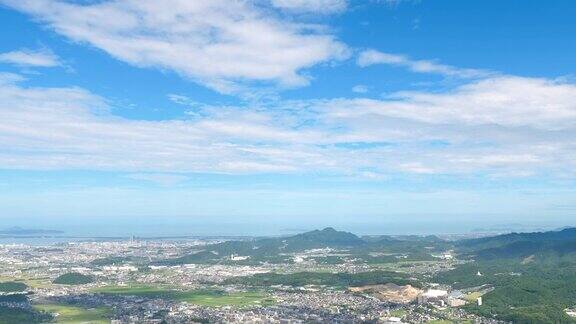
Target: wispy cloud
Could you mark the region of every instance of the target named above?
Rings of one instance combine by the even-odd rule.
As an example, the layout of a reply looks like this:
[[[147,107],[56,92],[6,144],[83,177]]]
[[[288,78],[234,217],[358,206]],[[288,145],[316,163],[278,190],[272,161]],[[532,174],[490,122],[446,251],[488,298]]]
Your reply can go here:
[[[409,2],[416,3],[420,1],[421,0],[372,0],[372,2],[377,3],[382,3],[391,7],[396,7],[403,3]]]
[[[365,85],[354,85],[356,86],[352,87],[352,91],[355,93],[359,93],[363,94],[369,92],[369,88]]]
[[[26,49],[22,49],[20,50],[2,53],[0,53],[0,62],[12,64],[25,67],[53,67],[62,65],[59,59],[52,51],[44,50],[37,51]]]
[[[0,72],[0,86],[5,85],[16,84],[14,83],[20,82],[25,80],[25,78],[19,74],[13,73],[4,72]]]
[[[559,80],[505,76],[499,76],[491,78],[476,80],[444,92],[408,91],[398,92],[390,95],[387,100],[359,99],[348,100],[344,99],[328,101],[330,114],[339,118],[355,118],[359,116],[405,119],[435,125],[463,124],[472,126],[479,125],[490,125],[504,127],[528,127],[550,131],[575,128],[576,122],[576,103],[571,99],[576,93],[576,85]]]
[[[289,87],[306,85],[309,80],[301,71],[322,62],[341,59],[347,56],[347,48],[323,28],[299,23],[294,20],[275,17],[263,8],[244,1],[215,0],[207,1],[188,1],[168,0],[160,2],[148,1],[122,1],[116,0],[84,4],[55,0],[0,0],[6,5],[34,16],[57,32],[75,41],[89,44],[104,51],[114,57],[137,67],[148,67],[174,71],[188,78],[222,92],[236,92],[244,84],[252,82],[271,82]],[[301,3],[311,5],[313,1]]]
[[[106,100],[80,88],[44,88],[24,87],[15,77],[6,77],[0,87],[0,167],[27,169],[74,169],[115,170],[147,175],[136,178],[153,181],[151,174],[198,172],[217,173],[292,173],[323,172],[361,176],[369,170],[371,177],[384,178],[390,173],[435,174],[469,174],[484,172],[500,176],[523,176],[541,172],[560,175],[574,172],[576,164],[576,141],[573,135],[576,130],[576,85],[563,81],[506,76],[470,81],[472,82],[444,92],[399,92],[386,99],[345,98],[322,100],[281,101],[265,106],[223,107],[200,105],[201,113],[196,118],[158,121],[125,119],[111,114]],[[172,100],[188,105],[190,100],[183,96],[170,96]]]
[[[284,9],[291,10],[298,12],[309,12],[319,14],[327,14],[336,13],[344,11],[347,7],[347,0],[271,0],[273,6]]]
[[[426,60],[413,60],[403,55],[392,54],[370,49],[363,51],[358,55],[357,64],[361,67],[365,67],[377,64],[383,64],[395,66],[404,67],[413,72],[420,73],[429,73],[438,74],[451,77],[466,78],[472,78],[487,77],[492,75],[495,73],[487,70],[469,69],[464,69],[438,63],[434,61]]]
[[[147,181],[159,184],[165,186],[172,186],[186,181],[190,179],[188,176],[178,174],[166,173],[133,173],[125,176],[128,178],[136,180],[140,180]]]

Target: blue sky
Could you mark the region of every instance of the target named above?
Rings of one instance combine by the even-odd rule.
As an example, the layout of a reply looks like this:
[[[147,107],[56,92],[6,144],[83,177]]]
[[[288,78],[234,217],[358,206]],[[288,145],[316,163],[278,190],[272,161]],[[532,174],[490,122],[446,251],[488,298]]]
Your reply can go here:
[[[574,225],[576,206],[576,78],[575,4],[570,1],[287,0],[131,1],[0,0],[0,131],[0,215],[7,224],[34,225],[53,222],[71,222],[75,224],[111,223],[119,219],[155,224],[273,224],[277,229],[332,225],[364,231],[359,224],[369,224],[372,231],[383,231],[400,223],[426,230],[432,224],[463,225],[522,223],[546,226]]]

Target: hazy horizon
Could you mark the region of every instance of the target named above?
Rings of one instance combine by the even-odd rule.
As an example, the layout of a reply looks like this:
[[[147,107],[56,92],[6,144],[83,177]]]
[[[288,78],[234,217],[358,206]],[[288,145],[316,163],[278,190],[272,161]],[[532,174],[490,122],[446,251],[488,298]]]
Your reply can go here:
[[[224,219],[207,221],[200,221],[184,217],[167,219],[160,217],[136,220],[130,217],[110,219],[84,219],[79,220],[63,219],[50,219],[49,221],[41,219],[7,219],[0,231],[16,227],[25,229],[56,230],[63,231],[54,236],[89,237],[128,237],[132,236],[153,237],[192,236],[267,236],[290,235],[328,227],[334,228],[338,230],[351,232],[358,235],[414,235],[491,234],[513,232],[527,232],[559,229],[576,225],[573,221],[557,222],[527,221],[520,223],[502,221],[489,223],[480,220],[460,221],[451,221],[421,220],[409,222],[396,220],[392,220],[377,222],[344,222],[336,220],[332,222],[325,222],[298,220],[290,222],[279,220],[228,221]]]

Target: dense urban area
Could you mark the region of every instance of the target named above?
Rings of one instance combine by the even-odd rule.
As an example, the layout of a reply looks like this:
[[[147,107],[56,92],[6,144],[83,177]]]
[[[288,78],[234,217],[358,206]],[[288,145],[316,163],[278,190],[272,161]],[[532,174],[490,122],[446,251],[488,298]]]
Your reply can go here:
[[[434,236],[360,236],[328,228],[291,236],[264,238],[97,239],[45,245],[7,244],[0,245],[0,323],[174,323],[251,322],[274,323],[327,322],[346,323],[501,323],[574,322],[576,299],[574,264],[576,229],[567,229],[550,232],[514,234],[468,239],[441,238]],[[50,233],[32,233],[31,235],[55,235]]]

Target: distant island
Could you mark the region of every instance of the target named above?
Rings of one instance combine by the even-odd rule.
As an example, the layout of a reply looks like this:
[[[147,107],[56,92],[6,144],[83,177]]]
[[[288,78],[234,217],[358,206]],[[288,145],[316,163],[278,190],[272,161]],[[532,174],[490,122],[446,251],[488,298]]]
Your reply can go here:
[[[12,227],[2,230],[0,230],[0,235],[29,235],[50,234],[61,234],[65,231],[57,230],[33,229],[28,229],[15,226],[17,227]]]

